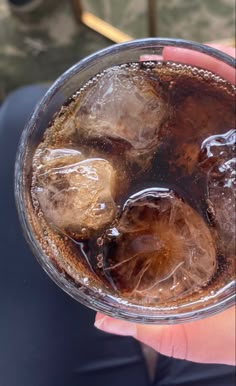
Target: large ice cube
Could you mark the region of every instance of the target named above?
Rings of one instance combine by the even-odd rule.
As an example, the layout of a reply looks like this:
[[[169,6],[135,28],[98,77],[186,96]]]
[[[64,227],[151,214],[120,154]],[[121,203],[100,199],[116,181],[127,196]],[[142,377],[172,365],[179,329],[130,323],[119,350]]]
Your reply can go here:
[[[199,160],[199,165],[207,174],[207,178],[209,201],[209,212],[211,217],[217,228],[220,240],[219,241],[219,245],[222,253],[229,257],[235,257],[235,251],[236,219],[236,156],[236,130],[234,129],[222,135],[217,135],[209,137],[203,142]]]
[[[164,93],[159,84],[157,79],[148,79],[147,75],[139,69],[131,66],[124,68],[115,67],[107,70],[91,86],[88,90],[83,92],[81,101],[79,105],[76,117],[76,124],[80,135],[84,134],[88,137],[97,137],[119,139],[125,140],[133,149],[140,151],[144,151],[157,141],[157,137],[160,126],[167,114],[167,103],[165,100]]]
[[[148,190],[134,197],[128,202],[117,227],[109,230],[106,234],[104,243],[107,256],[104,260],[104,271],[107,277],[114,285],[118,289],[131,298],[135,297],[145,303],[153,301],[164,301],[168,299],[175,299],[198,290],[207,284],[215,272],[216,264],[215,244],[209,229],[202,218],[188,205],[175,195],[173,191],[163,191],[157,190]]]
[[[54,149],[43,155],[43,164],[38,169],[36,173],[36,182],[32,192],[37,196],[41,208],[46,218],[51,225],[60,231],[64,233],[81,237],[88,237],[92,231],[96,231],[112,221],[116,213],[116,205],[114,201],[114,193],[116,174],[111,165],[108,161],[99,158],[87,159],[82,159],[82,154],[76,150],[66,149]]]

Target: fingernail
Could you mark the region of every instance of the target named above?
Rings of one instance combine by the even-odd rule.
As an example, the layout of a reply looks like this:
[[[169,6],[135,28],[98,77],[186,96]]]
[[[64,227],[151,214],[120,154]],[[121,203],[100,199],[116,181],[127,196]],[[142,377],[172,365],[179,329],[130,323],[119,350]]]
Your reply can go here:
[[[132,323],[127,322],[115,319],[105,316],[97,315],[95,323],[95,327],[103,331],[119,335],[128,336],[135,336],[136,332],[136,325]]]

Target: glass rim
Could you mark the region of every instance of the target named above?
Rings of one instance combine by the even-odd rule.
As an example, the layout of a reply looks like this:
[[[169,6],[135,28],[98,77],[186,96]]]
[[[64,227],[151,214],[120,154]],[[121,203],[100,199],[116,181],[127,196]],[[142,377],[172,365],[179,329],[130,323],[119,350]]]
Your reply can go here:
[[[35,120],[39,112],[48,104],[56,91],[68,80],[76,73],[96,60],[100,60],[104,57],[111,53],[114,53],[129,50],[133,48],[137,49],[139,48],[141,49],[148,45],[148,48],[152,48],[155,49],[157,44],[160,45],[174,47],[177,45],[178,47],[200,52],[200,53],[208,55],[225,63],[226,64],[235,68],[236,63],[236,59],[229,55],[213,47],[200,43],[186,40],[182,39],[164,38],[145,38],[141,39],[133,40],[118,44],[114,44],[110,46],[95,52],[84,58],[72,66],[59,76],[47,91],[42,99],[38,104],[28,124],[30,126],[31,121]]]
[[[37,129],[37,124],[53,97],[68,80],[86,67],[94,62],[114,53],[129,51],[130,49],[159,48],[166,46],[182,48],[188,49],[202,53],[215,58],[223,62],[232,67],[235,67],[236,60],[232,57],[212,47],[199,43],[182,39],[162,38],[144,38],[110,46],[94,53],[81,60],[67,70],[55,81],[35,108],[31,116],[22,133],[18,150],[16,157],[15,178],[15,199],[19,217],[23,230],[27,229],[31,230],[30,234],[25,232],[24,233],[34,255],[42,267],[55,283],[76,300],[96,311],[103,312],[108,315],[114,316],[114,307],[116,310],[116,318],[131,320],[135,322],[151,324],[157,323],[162,324],[180,323],[206,317],[217,313],[221,308],[225,309],[235,304],[235,294],[228,296],[215,303],[188,311],[184,311],[178,310],[178,313],[162,313],[148,314],[148,310],[152,308],[158,312],[158,307],[141,306],[142,310],[147,310],[147,314],[138,314],[137,305],[135,310],[135,305],[128,310],[115,308],[113,304],[109,305],[108,301],[98,300],[91,300],[92,295],[79,290],[73,293],[73,285],[66,285],[66,279],[59,278],[55,268],[50,270],[44,260],[40,258],[38,249],[27,214],[23,191],[23,166],[26,153],[26,147],[27,139],[36,127]],[[195,304],[199,304],[202,302],[197,300]]]

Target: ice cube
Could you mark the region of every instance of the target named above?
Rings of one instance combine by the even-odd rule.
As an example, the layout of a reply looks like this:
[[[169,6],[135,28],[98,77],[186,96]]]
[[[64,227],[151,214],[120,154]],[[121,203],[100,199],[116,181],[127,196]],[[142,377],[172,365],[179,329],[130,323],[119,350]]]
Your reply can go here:
[[[69,164],[72,164],[84,159],[84,155],[79,151],[77,149],[67,148],[46,148],[42,151],[39,147],[35,154],[34,159],[35,160],[36,160],[39,165],[46,165],[47,169],[49,167],[54,167],[65,166]]]
[[[160,127],[164,119],[167,115],[167,103],[164,96],[164,93],[157,79],[152,80],[148,78],[146,74],[137,68],[128,67],[124,68],[114,67],[104,72],[89,89],[82,94],[82,98],[76,115],[76,124],[80,135],[84,134],[87,137],[95,137],[119,139],[124,140],[131,148],[141,152],[148,148],[157,142],[157,138]]]
[[[172,191],[155,189],[145,191],[131,198],[125,208],[117,227],[106,232],[103,252],[108,253],[104,261],[104,271],[107,278],[112,284],[126,296],[140,300],[143,304],[153,301],[164,301],[184,296],[198,290],[207,284],[214,274],[216,267],[216,257],[214,240],[208,227],[200,215],[181,199]]]
[[[236,217],[236,159],[235,155],[236,145],[236,129],[228,131],[226,134],[212,136],[208,138],[203,142],[199,159],[199,165],[207,174],[207,178],[210,212],[216,225],[219,237],[219,246],[222,253],[229,257],[235,257],[235,251]]]
[[[49,154],[49,161],[44,154],[44,164],[36,171],[36,183],[33,189],[33,194],[35,194],[38,200],[43,213],[49,223],[55,228],[61,232],[71,235],[86,238],[93,232],[103,227],[114,219],[116,212],[116,205],[114,201],[114,192],[116,180],[116,174],[111,164],[107,161],[100,158],[86,159],[81,159],[82,153],[65,149],[59,150],[52,150]]]

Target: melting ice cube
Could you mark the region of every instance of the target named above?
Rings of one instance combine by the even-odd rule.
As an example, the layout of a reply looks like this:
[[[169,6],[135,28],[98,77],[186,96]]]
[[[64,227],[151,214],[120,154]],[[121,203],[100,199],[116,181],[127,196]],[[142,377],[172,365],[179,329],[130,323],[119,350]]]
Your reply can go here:
[[[88,237],[91,231],[96,231],[112,221],[116,214],[116,205],[114,201],[114,193],[116,174],[111,164],[107,161],[100,158],[86,159],[81,159],[82,155],[80,152],[68,149],[56,150],[55,149],[44,155],[44,162],[42,166],[38,168],[36,176],[36,183],[34,188],[34,193],[37,197],[41,208],[48,222],[60,231],[69,234],[75,234],[81,237]]]
[[[214,240],[207,225],[197,212],[175,195],[173,191],[150,190],[135,196],[127,204],[115,232],[112,229],[105,234],[105,247],[104,272],[113,285],[128,296],[138,296],[144,303],[149,302],[153,299],[163,301],[185,295],[196,291],[209,282],[216,269],[216,257]]]

